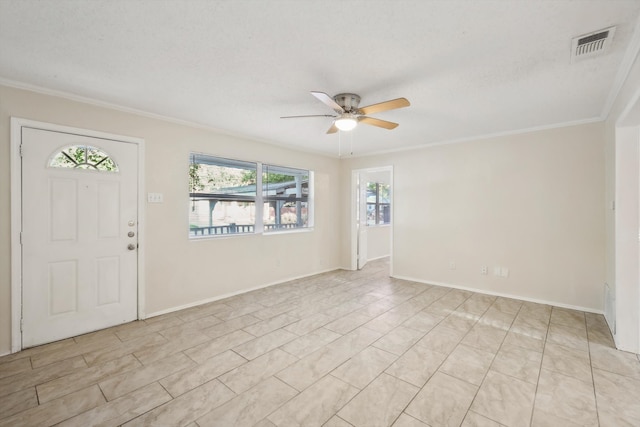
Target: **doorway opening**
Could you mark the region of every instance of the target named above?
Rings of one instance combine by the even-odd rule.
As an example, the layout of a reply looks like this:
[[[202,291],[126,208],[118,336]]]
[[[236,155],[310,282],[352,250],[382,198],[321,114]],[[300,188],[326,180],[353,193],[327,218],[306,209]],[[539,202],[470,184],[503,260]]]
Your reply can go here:
[[[609,255],[613,261],[613,285],[606,294],[605,314],[618,349],[640,354],[640,241],[637,236],[640,225],[640,90],[638,90],[618,119],[615,125],[614,158],[614,192],[608,215],[614,219],[609,221],[609,226],[613,233],[612,251]]]
[[[388,166],[381,167],[353,170],[351,185],[352,192],[351,203],[351,270],[359,270],[363,268],[370,262],[375,261],[375,268],[386,268],[390,277],[393,272],[393,222],[394,218],[393,207],[393,166]]]

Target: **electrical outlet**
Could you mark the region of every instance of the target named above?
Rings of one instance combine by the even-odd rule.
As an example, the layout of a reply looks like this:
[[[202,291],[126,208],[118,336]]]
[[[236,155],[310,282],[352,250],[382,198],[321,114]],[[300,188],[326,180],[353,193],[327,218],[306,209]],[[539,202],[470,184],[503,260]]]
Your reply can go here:
[[[450,270],[454,270],[456,269],[456,265],[455,261],[449,261],[449,268]]]
[[[501,276],[501,268],[499,267],[494,267],[494,276]]]
[[[486,266],[482,266],[481,269],[481,274],[483,275],[487,275],[488,273],[488,267]]]

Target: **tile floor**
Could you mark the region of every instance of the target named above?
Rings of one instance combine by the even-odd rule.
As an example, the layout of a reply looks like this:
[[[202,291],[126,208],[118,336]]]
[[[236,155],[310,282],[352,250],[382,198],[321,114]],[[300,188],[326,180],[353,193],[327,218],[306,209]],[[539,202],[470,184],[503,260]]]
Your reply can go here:
[[[640,426],[640,362],[637,355],[616,351],[603,316],[388,278],[387,260],[372,262],[361,272],[337,271],[279,285],[181,311],[42,346],[0,358],[0,426],[136,426],[140,425],[161,426],[387,426]]]

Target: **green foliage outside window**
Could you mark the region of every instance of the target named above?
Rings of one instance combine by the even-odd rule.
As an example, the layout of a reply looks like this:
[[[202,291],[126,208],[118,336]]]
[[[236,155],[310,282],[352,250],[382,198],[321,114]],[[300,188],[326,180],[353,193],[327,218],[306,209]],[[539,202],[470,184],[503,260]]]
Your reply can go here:
[[[55,156],[51,159],[49,167],[65,168],[84,169],[113,172],[117,172],[118,168],[115,162],[109,156],[98,148],[84,145],[77,145],[67,147],[62,150]]]

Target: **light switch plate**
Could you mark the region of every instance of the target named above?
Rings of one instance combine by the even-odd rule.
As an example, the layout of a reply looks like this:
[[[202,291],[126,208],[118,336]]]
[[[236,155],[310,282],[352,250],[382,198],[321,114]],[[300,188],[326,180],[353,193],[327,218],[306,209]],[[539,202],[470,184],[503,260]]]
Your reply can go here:
[[[147,197],[148,203],[163,203],[163,194],[161,193],[148,193],[148,199]]]

